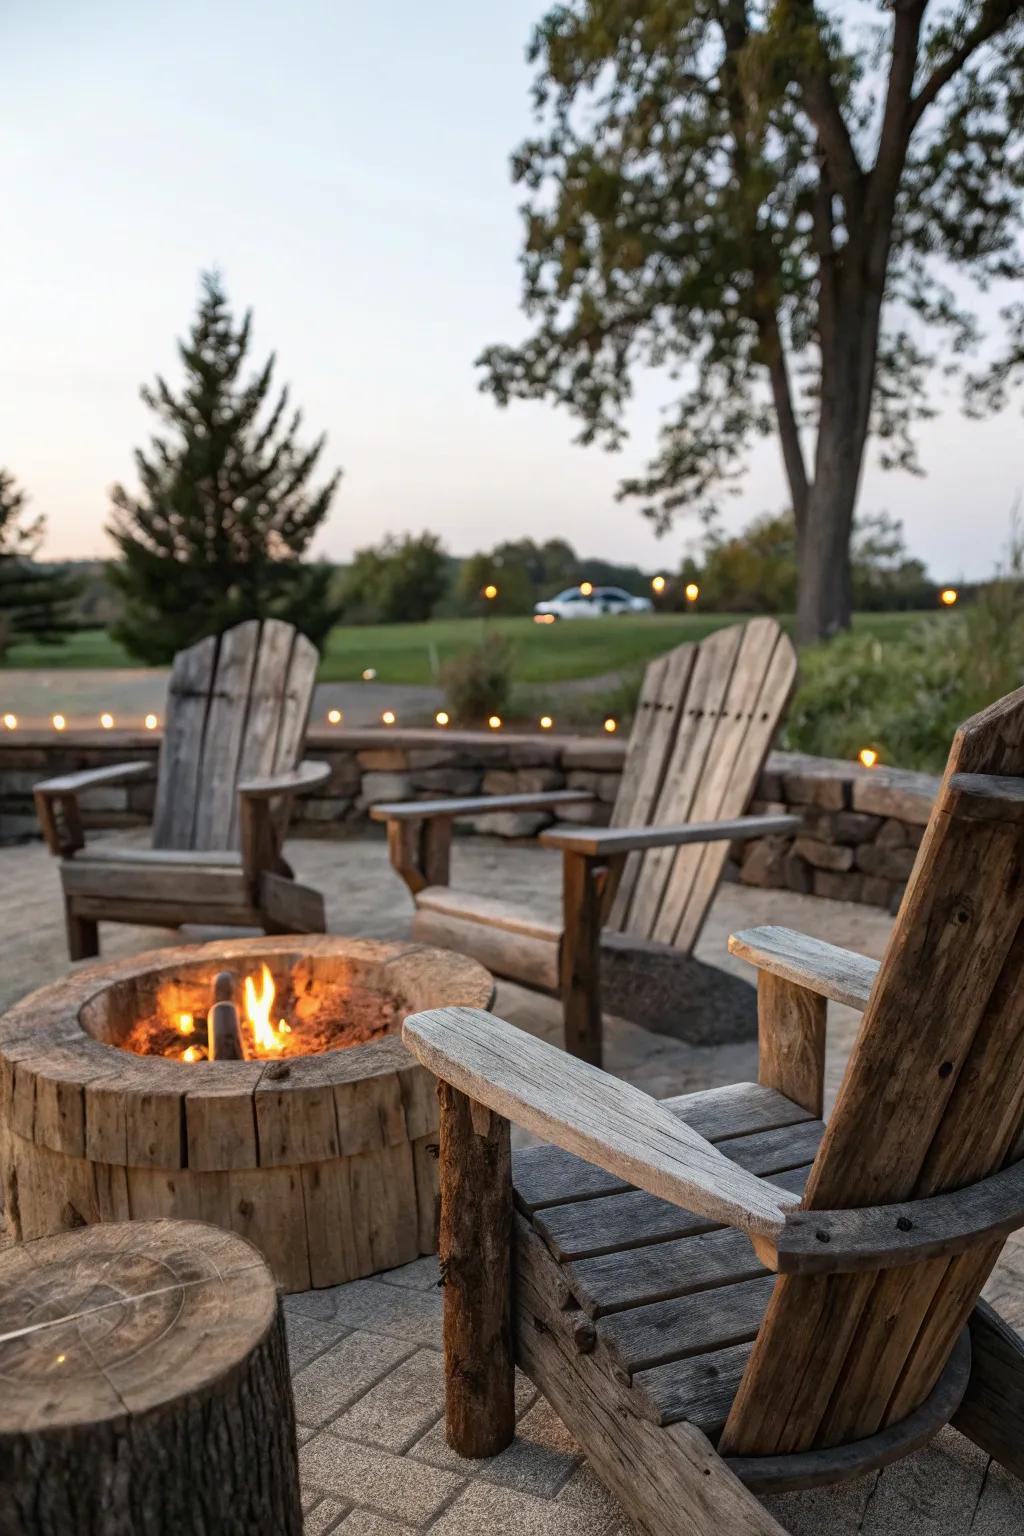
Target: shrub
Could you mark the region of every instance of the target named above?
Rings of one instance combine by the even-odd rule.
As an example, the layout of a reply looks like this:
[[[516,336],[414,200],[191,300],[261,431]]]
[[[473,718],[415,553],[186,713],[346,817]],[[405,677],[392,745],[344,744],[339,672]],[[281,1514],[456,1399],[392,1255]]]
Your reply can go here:
[[[506,708],[511,692],[514,647],[507,638],[495,632],[486,634],[479,645],[465,648],[443,664],[440,673],[448,709],[454,719],[462,723],[481,722],[493,713],[500,713]]]

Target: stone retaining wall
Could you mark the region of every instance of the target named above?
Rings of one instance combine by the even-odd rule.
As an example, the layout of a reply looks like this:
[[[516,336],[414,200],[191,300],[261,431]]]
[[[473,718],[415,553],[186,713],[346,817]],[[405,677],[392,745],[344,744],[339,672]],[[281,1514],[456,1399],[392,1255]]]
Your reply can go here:
[[[385,801],[524,792],[567,787],[591,790],[594,803],[562,808],[560,820],[600,826],[609,822],[625,751],[623,739],[378,728],[355,730],[317,728],[309,733],[306,755],[331,764],[330,780],[297,802],[291,830],[297,836],[341,836],[366,829],[368,807]],[[799,812],[803,821],[796,838],[771,838],[735,846],[728,874],[746,883],[892,907],[903,891],[939,781],[931,776],[787,753],[770,755],[751,810]],[[0,841],[12,842],[39,834],[31,802],[34,783],[54,775],[131,760],[156,762],[160,733],[20,731],[0,734]],[[88,828],[112,828],[146,824],[153,809],[154,784],[148,782],[91,789],[81,802]],[[511,838],[532,836],[553,820],[546,812],[494,814],[460,825]]]

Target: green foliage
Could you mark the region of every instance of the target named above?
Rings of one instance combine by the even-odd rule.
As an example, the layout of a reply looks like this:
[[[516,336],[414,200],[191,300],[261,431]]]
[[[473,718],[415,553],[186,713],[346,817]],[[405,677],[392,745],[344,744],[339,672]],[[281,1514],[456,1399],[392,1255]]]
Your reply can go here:
[[[400,538],[388,534],[377,546],[369,546],[357,551],[346,573],[342,588],[342,609],[346,622],[357,624],[393,623],[420,623],[430,619],[448,584],[448,560],[436,535],[425,532],[417,537],[410,534]]]
[[[250,378],[242,378],[250,343],[251,311],[236,326],[218,275],[205,274],[197,319],[179,352],[186,376],[183,390],[176,396],[162,377],[140,393],[163,425],[148,451],[135,453],[141,495],[114,486],[111,534],[121,557],[109,572],[124,604],[113,633],[143,663],[165,663],[181,647],[247,619],[275,616],[295,624],[319,646],[338,617],[332,598],[330,567],[305,562],[314,536],[326,517],[341,474],[337,472],[317,490],[310,487],[325,442],[321,435],[308,449],[299,444],[301,412],[289,412],[287,387],[272,400],[273,356]]]
[[[478,553],[463,561],[459,569],[455,592],[457,611],[470,615],[524,615],[531,613],[535,598],[535,591],[526,564],[503,558],[501,551],[509,546],[499,546],[492,554]],[[497,587],[497,597],[487,598],[484,590],[490,585]]]
[[[0,469],[0,662],[5,661],[12,645],[30,640],[47,646],[62,644],[66,633],[75,627],[71,606],[78,591],[78,582],[64,568],[35,562],[35,556],[45,530],[45,519],[41,516],[26,521],[27,497],[7,471]]]
[[[449,712],[457,724],[481,724],[493,713],[502,713],[510,698],[515,650],[510,640],[499,632],[488,631],[479,643],[465,648],[442,665],[441,679]]]

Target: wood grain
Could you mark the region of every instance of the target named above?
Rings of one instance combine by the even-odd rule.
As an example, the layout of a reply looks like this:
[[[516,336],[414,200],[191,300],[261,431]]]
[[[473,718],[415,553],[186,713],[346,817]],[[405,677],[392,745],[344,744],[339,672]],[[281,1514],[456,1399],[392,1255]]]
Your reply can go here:
[[[758,980],[758,1079],[762,1084],[775,1089],[819,1119],[823,1112],[827,1001],[823,996],[767,971],[761,971]]]
[[[757,967],[762,972],[771,974],[821,996],[861,1011],[865,1008],[880,967],[878,961],[783,927],[763,926],[732,934],[728,940],[729,952]]]

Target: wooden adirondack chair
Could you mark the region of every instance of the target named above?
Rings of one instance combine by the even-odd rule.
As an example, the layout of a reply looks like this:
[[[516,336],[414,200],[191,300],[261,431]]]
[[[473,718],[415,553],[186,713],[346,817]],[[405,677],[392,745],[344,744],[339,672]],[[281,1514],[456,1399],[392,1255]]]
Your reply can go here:
[[[326,928],[322,895],[297,883],[281,853],[292,797],[327,778],[329,765],[298,761],[306,730],[318,658],[316,648],[290,625],[274,620],[245,622],[217,637],[209,637],[176,655],[171,676],[158,774],[152,850],[85,842],[78,797],[88,789],[146,777],[153,771],[147,763],[133,762],[73,773],[38,784],[33,794],[49,849],[60,858],[69,951],[72,961],[98,954],[98,920],[167,927],[189,922],[258,927],[268,932],[322,932]]]
[[[755,1495],[847,1480],[920,1447],[949,1420],[1015,1473],[1024,1477],[1024,1343],[978,1296],[1007,1236],[1024,1221],[1024,689],[970,720],[960,731],[884,960],[879,964],[779,929],[752,930],[731,945],[760,968],[760,1082],[659,1102],[478,1011],[442,1010],[406,1020],[408,1046],[441,1079],[441,1222],[449,1444],[467,1456],[496,1454],[514,1434],[512,1364],[520,1364],[582,1443],[599,1475],[648,1536],[779,1536],[781,1528]],[[862,1008],[862,1022],[828,1128],[821,1122],[826,998]],[[508,1116],[551,1143],[510,1155]]]
[[[703,642],[683,644],[647,666],[610,828],[555,827],[541,834],[540,843],[563,852],[563,920],[561,926],[499,899],[455,891],[449,887],[449,851],[454,820],[513,810],[552,809],[593,799],[587,791],[572,790],[377,805],[370,814],[387,823],[392,863],[415,895],[414,938],[476,957],[495,974],[563,997],[566,1049],[599,1066],[602,1040],[601,953],[619,972],[616,990],[624,1006],[660,990],[678,999],[688,988],[677,961],[692,953],[718,885],[731,841],[793,830],[800,823],[791,816],[744,816],[796,678],[796,658],[792,644],[774,620],[763,618],[715,632]]]

